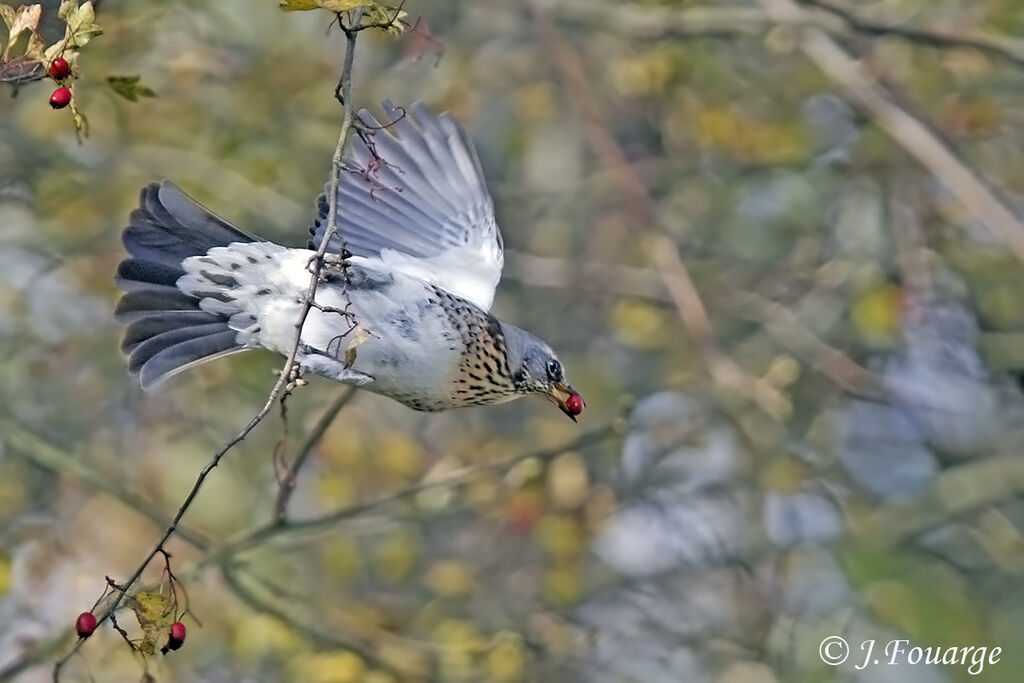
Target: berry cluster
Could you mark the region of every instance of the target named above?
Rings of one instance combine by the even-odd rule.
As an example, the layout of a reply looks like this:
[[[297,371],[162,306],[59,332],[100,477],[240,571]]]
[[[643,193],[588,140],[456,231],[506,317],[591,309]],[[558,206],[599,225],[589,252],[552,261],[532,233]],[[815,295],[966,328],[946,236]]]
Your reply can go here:
[[[62,57],[57,57],[51,63],[48,70],[48,74],[51,78],[59,83],[63,82],[70,76],[71,72],[69,63]],[[57,109],[61,109],[67,106],[71,100],[71,90],[67,87],[61,84],[52,94],[49,101],[52,108]]]
[[[168,636],[168,641],[161,650],[163,654],[180,649],[183,645],[186,637],[186,627],[181,622],[177,621],[170,625]],[[78,617],[76,621],[76,630],[79,637],[84,639],[92,635],[97,626],[97,618],[90,612],[83,612]]]

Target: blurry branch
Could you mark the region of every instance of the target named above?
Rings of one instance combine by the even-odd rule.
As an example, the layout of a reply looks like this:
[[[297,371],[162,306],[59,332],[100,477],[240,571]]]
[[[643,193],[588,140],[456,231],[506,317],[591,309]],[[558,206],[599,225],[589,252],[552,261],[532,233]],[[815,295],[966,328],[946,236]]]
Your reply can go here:
[[[69,476],[85,485],[107,494],[159,525],[164,525],[167,520],[167,515],[142,497],[119,486],[91,468],[80,459],[72,456],[8,418],[0,418],[0,432],[9,446],[39,466],[57,474]],[[185,528],[180,528],[177,533],[180,538],[201,550],[207,549],[212,544],[211,540],[198,532]]]
[[[328,246],[337,228],[338,202],[337,190],[344,151],[352,130],[353,115],[351,105],[351,75],[358,32],[369,26],[362,26],[363,8],[352,11],[349,26],[344,24],[339,13],[338,22],[346,37],[346,47],[342,68],[335,95],[344,106],[341,130],[332,159],[327,229],[317,251],[310,261],[310,282],[304,297],[302,308],[295,324],[295,338],[281,372],[263,406],[244,428],[218,451],[200,472],[186,497],[157,543],[139,565],[126,582],[116,587],[108,600],[104,599],[107,594],[108,584],[94,606],[94,610],[103,604],[101,612],[97,617],[97,626],[111,618],[156,555],[164,552],[164,546],[177,529],[181,520],[192,504],[210,473],[216,468],[223,457],[246,437],[269,413],[279,397],[285,396],[297,378],[298,365],[296,360],[300,344],[302,328],[313,305]],[[70,650],[54,664],[53,675],[55,683],[59,680],[62,668],[81,648],[86,639],[80,638]]]
[[[745,319],[759,323],[769,337],[836,384],[852,393],[867,397],[882,396],[880,380],[874,374],[822,339],[804,324],[797,313],[754,292],[742,292],[728,297],[723,303],[733,313]],[[506,275],[530,285],[563,289],[588,282],[602,292],[672,303],[672,297],[665,287],[666,275],[651,269],[591,262],[570,265],[563,259],[538,256],[506,249]],[[816,288],[805,295],[799,304],[816,296],[819,292]],[[586,277],[575,277],[574,268]]]
[[[527,459],[550,460],[568,451],[579,449],[605,440],[624,431],[626,422],[621,418],[617,418],[608,423],[584,433],[567,443],[557,447],[523,453],[489,462],[463,467],[443,477],[422,482],[394,491],[371,500],[355,504],[323,515],[302,520],[274,520],[212,550],[200,560],[195,570],[214,564],[222,563],[227,558],[245,551],[276,537],[326,531],[341,523],[376,509],[414,497],[424,492],[458,486],[466,483],[482,473],[509,468]]]
[[[361,642],[340,636],[335,629],[328,629],[317,627],[315,620],[294,618],[288,611],[277,605],[272,598],[260,594],[259,590],[252,587],[245,582],[238,568],[224,562],[220,568],[221,575],[227,585],[238,598],[254,611],[270,615],[306,638],[317,646],[349,650],[376,666],[393,671],[375,652],[374,644],[367,642]]]
[[[605,28],[612,27],[619,33],[627,33],[637,39],[687,39],[754,37],[761,36],[779,25],[796,26],[813,26],[837,38],[848,38],[859,35],[878,37],[891,36],[926,48],[965,48],[974,49],[1024,68],[1024,40],[982,32],[955,32],[927,29],[870,20],[829,0],[801,0],[804,6],[784,17],[773,17],[761,7],[710,7],[664,8],[597,2],[590,0],[544,0],[543,4],[567,20]]]
[[[561,289],[584,286],[605,293],[612,291],[616,294],[668,303],[673,302],[664,285],[663,275],[652,269],[589,261],[569,264],[564,258],[545,257],[505,248],[506,262],[504,276],[534,286]],[[576,277],[577,272],[585,277]]]
[[[4,668],[0,669],[0,683],[7,683],[15,680],[16,676],[28,669],[43,664],[58,653],[63,647],[67,637],[74,630],[69,627],[63,631],[38,643],[34,644],[33,648],[21,657],[7,664]]]
[[[927,254],[927,244],[920,218],[918,198],[909,178],[897,170],[896,177],[890,182],[889,195],[889,223],[892,227],[897,248],[898,264],[903,284],[913,296],[926,296],[932,291],[932,286]]]
[[[856,60],[821,29],[815,26],[804,25],[799,28],[799,45],[809,59],[852,101],[868,114],[875,124],[931,173],[972,216],[985,225],[1020,261],[1024,262],[1024,227],[1013,211],[979,175],[959,158],[953,149],[924,123],[897,104],[894,97]],[[803,10],[792,0],[758,0],[772,19],[785,24],[798,23]]]
[[[755,292],[744,292],[730,298],[729,302],[743,317],[760,323],[767,334],[814,369],[850,393],[871,398],[882,398],[885,394],[881,379],[876,375],[854,361],[847,355],[828,344],[801,323],[797,315],[785,307]]]
[[[312,208],[286,195],[263,183],[254,182],[243,174],[207,154],[193,150],[171,148],[154,145],[134,145],[126,150],[134,165],[146,175],[162,174],[167,177],[200,179],[216,177],[218,198],[237,199],[236,204],[245,205],[251,213],[274,225],[289,226],[306,219]]]
[[[925,492],[910,502],[886,504],[877,508],[853,523],[852,534],[855,539],[871,545],[897,545],[916,536],[941,527],[960,517],[988,506],[1024,495],[1024,459],[1015,453],[957,466],[941,472]]]
[[[651,241],[649,251],[665,287],[693,341],[700,352],[712,378],[719,386],[749,398],[774,419],[786,419],[793,408],[788,398],[767,382],[749,373],[716,346],[710,321],[697,289],[673,241],[660,230]],[[581,112],[587,138],[596,155],[616,175],[623,200],[639,225],[656,224],[657,220],[653,203],[645,186],[610,132],[602,107],[593,92],[579,56],[559,34],[537,0],[522,0],[531,12],[535,23],[573,102]]]
[[[843,21],[846,26],[855,32],[871,36],[890,36],[897,37],[922,46],[938,48],[971,48],[992,56],[1006,60],[1018,66],[1024,67],[1024,40],[986,33],[961,31],[957,32],[930,30],[888,23],[877,22],[860,16],[856,12],[830,0],[800,0],[803,4],[821,9],[834,15]]]
[[[281,484],[275,504],[275,518],[282,522],[285,518],[288,504],[295,487],[298,472],[315,448],[340,411],[350,402],[355,395],[356,391],[355,387],[346,387],[336,398],[320,418],[305,440],[298,453],[286,469]]]

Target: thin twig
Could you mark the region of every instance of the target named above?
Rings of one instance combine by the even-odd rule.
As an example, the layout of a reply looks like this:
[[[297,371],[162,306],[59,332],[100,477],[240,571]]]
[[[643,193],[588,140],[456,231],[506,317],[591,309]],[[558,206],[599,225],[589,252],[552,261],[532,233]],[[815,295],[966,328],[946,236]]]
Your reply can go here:
[[[282,523],[285,519],[288,505],[296,484],[297,474],[338,414],[352,399],[357,391],[352,387],[346,387],[335,399],[320,418],[308,435],[300,450],[284,472],[275,504],[275,519]]]
[[[614,31],[619,35],[626,34],[636,40],[671,40],[726,39],[762,36],[776,26],[814,26],[837,38],[848,39],[859,35],[873,37],[894,37],[920,47],[939,49],[961,48],[974,49],[1017,66],[1024,66],[1024,40],[981,31],[945,31],[870,20],[829,0],[801,0],[801,10],[784,18],[772,18],[763,8],[740,6],[649,7],[626,3],[608,3],[583,0],[545,0],[544,4],[564,20],[594,28]]]
[[[102,624],[119,608],[129,590],[139,579],[154,557],[164,550],[164,546],[177,529],[179,523],[192,504],[210,473],[217,467],[224,456],[245,438],[267,415],[292,379],[297,367],[296,360],[300,346],[302,329],[314,301],[327,248],[336,230],[338,202],[337,190],[344,152],[352,129],[352,108],[345,104],[341,132],[333,155],[330,185],[328,224],[320,245],[310,264],[311,277],[295,327],[295,338],[281,372],[262,407],[243,429],[220,449],[200,472],[188,494],[159,540],[99,616],[96,625]],[[338,88],[344,103],[351,101],[351,75],[358,29],[363,16],[363,8],[353,11],[352,24],[355,29],[342,26],[346,37],[346,47],[341,77]],[[77,653],[85,641],[80,638],[69,651],[54,664],[53,681],[58,683],[63,666]]]
[[[889,36],[896,37],[921,46],[941,49],[956,48],[968,48],[977,50],[990,56],[1006,60],[1015,65],[1024,67],[1024,42],[1018,39],[980,32],[956,31],[940,31],[873,21],[829,0],[800,0],[803,4],[821,9],[838,17],[852,30],[865,35],[879,37]]]

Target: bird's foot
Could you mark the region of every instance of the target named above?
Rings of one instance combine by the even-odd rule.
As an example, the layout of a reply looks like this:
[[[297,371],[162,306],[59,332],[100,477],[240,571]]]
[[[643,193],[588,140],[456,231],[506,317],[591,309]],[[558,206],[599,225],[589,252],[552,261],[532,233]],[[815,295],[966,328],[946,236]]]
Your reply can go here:
[[[286,370],[273,370],[272,373],[279,377],[285,374],[285,383],[283,389],[285,395],[289,394],[299,387],[306,386],[309,382],[303,376],[303,369],[300,362],[296,361]]]
[[[373,381],[375,377],[349,368],[342,362],[321,354],[311,354],[302,357],[299,361],[302,371],[311,373],[354,386],[361,386]]]

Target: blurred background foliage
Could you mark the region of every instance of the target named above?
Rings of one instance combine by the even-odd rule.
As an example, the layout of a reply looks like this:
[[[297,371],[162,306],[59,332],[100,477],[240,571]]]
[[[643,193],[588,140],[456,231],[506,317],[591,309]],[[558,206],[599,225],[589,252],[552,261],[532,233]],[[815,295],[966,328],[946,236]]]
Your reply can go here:
[[[478,145],[509,251],[495,312],[543,335],[559,351],[589,408],[577,426],[539,400],[428,416],[362,392],[342,409],[302,471],[290,508],[294,519],[325,519],[254,539],[246,535],[273,516],[276,450],[294,456],[340,387],[316,380],[289,399],[287,429],[276,412],[215,471],[170,548],[194,614],[185,648],[147,666],[160,681],[420,681],[1016,681],[1024,664],[1024,396],[1024,268],[935,172],[845,100],[841,88],[801,51],[802,34],[771,12],[787,2],[416,0],[404,8],[422,23],[402,38],[362,34],[354,79],[358,104],[421,99],[457,113]],[[0,679],[49,680],[52,662],[73,643],[69,625],[103,590],[103,576],[126,577],[146,552],[208,458],[262,405],[280,362],[266,353],[245,354],[203,366],[145,396],[126,374],[113,315],[120,232],[143,184],[168,176],[221,215],[271,240],[300,246],[324,182],[341,117],[333,96],[344,39],[321,13],[282,14],[273,0],[98,2],[102,35],[81,51],[76,96],[91,135],[79,145],[67,111],[50,111],[47,84],[29,84],[0,106]],[[1024,205],[1024,7],[1016,0],[836,0],[799,6],[921,121],[1014,210]],[[867,667],[825,667],[817,643],[836,632],[852,641],[903,637],[918,645],[1001,645],[1003,661],[973,678],[964,667]],[[104,626],[66,667],[65,680],[138,680],[143,670],[118,635]],[[157,95],[131,102],[116,94],[107,78],[136,76]]]

